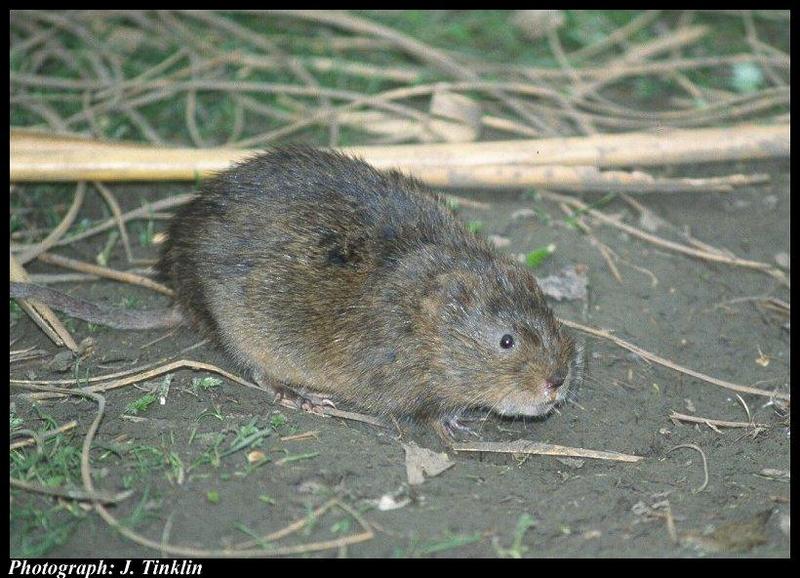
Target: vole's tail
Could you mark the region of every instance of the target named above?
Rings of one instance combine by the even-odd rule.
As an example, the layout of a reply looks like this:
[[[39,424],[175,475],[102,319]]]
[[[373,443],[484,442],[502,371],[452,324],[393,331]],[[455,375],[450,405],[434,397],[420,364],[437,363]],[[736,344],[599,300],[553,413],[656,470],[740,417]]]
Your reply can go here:
[[[18,299],[35,299],[54,309],[61,311],[69,315],[92,323],[106,326],[117,329],[132,330],[160,329],[174,327],[184,320],[176,308],[153,310],[130,311],[122,309],[102,306],[67,295],[59,291],[33,284],[10,282],[10,297]]]

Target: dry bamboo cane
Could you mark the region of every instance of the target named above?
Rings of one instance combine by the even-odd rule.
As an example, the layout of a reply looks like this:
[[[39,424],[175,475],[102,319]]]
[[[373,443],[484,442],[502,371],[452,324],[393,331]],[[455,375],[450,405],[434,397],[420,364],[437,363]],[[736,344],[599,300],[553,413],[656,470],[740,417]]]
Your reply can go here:
[[[727,128],[709,128],[689,130],[667,130],[651,133],[632,133],[548,139],[342,148],[343,152],[357,155],[379,168],[397,168],[439,186],[469,186],[469,167],[475,167],[475,180],[482,186],[491,186],[491,172],[528,171],[535,175],[537,186],[557,187],[558,183],[546,178],[548,169],[571,166],[612,167],[665,165],[670,164],[790,157],[790,125],[743,125]],[[64,181],[87,180],[113,181],[192,180],[224,169],[257,153],[255,150],[162,148],[126,143],[110,143],[25,131],[11,130],[11,181]],[[446,177],[449,168],[458,173],[455,185]]]

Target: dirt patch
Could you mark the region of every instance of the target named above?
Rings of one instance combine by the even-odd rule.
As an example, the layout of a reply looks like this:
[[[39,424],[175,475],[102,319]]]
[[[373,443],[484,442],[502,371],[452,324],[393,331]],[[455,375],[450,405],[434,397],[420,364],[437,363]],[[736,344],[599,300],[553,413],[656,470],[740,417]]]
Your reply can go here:
[[[588,375],[575,400],[545,420],[491,418],[473,425],[484,441],[524,439],[636,454],[646,459],[633,463],[447,452],[456,465],[412,488],[407,485],[403,447],[398,432],[274,407],[269,396],[226,381],[193,382],[209,373],[186,370],[174,372],[164,403],[141,401],[149,389],[164,392],[164,377],[107,393],[106,415],[91,454],[96,486],[110,492],[132,489],[134,494],[110,509],[122,522],[154,540],[207,549],[218,549],[284,528],[334,497],[375,527],[372,540],[308,555],[391,556],[789,556],[789,484],[761,471],[790,469],[789,419],[764,397],[743,395],[754,422],[767,425],[766,429],[712,429],[704,425],[677,424],[668,419],[671,411],[722,420],[748,421],[744,407],[732,392],[648,363],[608,343],[587,337]],[[762,273],[703,262],[657,248],[606,226],[595,226],[594,235],[617,253],[622,282],[614,280],[602,256],[579,231],[568,226],[558,206],[509,192],[462,194],[492,204],[488,212],[465,208],[458,213],[465,221],[481,221],[483,234],[505,236],[512,242],[505,250],[521,254],[553,242],[557,249],[536,274],[546,276],[574,263],[589,266],[589,301],[553,304],[559,316],[614,330],[617,335],[690,368],[739,384],[788,391],[790,347],[789,323],[743,298],[771,295],[788,301],[788,289]],[[693,237],[744,258],[774,263],[777,254],[789,252],[790,176],[787,162],[697,167],[680,172],[683,177],[755,172],[771,174],[771,184],[730,193],[651,195],[639,200],[679,231],[687,226]],[[12,489],[10,530],[12,556],[33,555],[37,550],[54,557],[152,557],[155,553],[113,532],[97,515],[68,503]],[[88,400],[60,400],[32,404],[14,389],[11,395],[18,427],[40,430],[76,419],[79,425],[43,450],[51,459],[45,473],[33,447],[12,453],[12,473],[29,475],[32,482],[81,486],[74,458],[97,408]],[[145,347],[164,332],[119,332],[75,322],[75,338],[94,337],[97,351],[65,374],[46,369],[41,359],[12,365],[11,378],[61,379],[105,374],[165,359],[194,344],[197,337],[187,330]],[[333,507],[274,545],[278,547],[341,539],[361,532],[357,515]],[[132,296],[140,307],[166,306],[169,300],[142,289],[101,282],[63,286],[92,300],[118,303]],[[12,350],[35,346],[52,357],[57,351],[26,317],[11,317]],[[446,449],[432,431],[403,425],[402,438],[438,452]],[[712,530],[731,533],[755,520],[757,538],[714,542]],[[206,345],[183,356],[231,368],[219,352]],[[617,198],[602,209],[637,219],[629,206]],[[102,245],[77,245],[75,257],[91,260]],[[377,504],[387,494],[398,508],[383,510]],[[681,444],[697,445],[707,458],[708,485],[700,453]],[[667,521],[670,514],[681,543],[672,542]],[[673,240],[680,237],[665,224],[657,233]],[[539,216],[513,216],[516,211],[533,207]],[[121,249],[110,265],[125,266]]]

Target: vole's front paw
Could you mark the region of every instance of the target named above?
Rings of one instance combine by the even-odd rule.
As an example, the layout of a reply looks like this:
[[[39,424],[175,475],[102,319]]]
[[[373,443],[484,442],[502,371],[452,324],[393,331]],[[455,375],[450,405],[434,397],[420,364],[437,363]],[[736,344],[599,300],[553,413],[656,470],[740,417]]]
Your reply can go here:
[[[471,435],[479,439],[480,435],[467,426],[461,424],[457,417],[450,416],[434,421],[433,426],[436,432],[439,436],[447,445],[451,445],[456,439],[456,434],[465,435]]]
[[[292,409],[298,409],[320,415],[325,415],[325,411],[320,411],[321,408],[326,407],[336,408],[334,403],[324,395],[308,392],[304,393],[300,393],[287,384],[278,382],[259,370],[254,370],[252,375],[255,382],[263,388],[272,391],[275,395],[273,402]]]

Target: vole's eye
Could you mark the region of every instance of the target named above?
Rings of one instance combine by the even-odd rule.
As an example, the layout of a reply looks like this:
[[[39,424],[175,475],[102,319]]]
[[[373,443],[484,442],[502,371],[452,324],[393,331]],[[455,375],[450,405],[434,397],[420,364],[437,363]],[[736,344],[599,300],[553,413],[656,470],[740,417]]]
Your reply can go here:
[[[500,342],[501,348],[506,349],[510,349],[514,344],[514,340],[513,336],[509,334],[506,334],[501,337]]]

